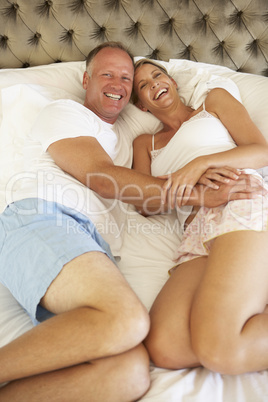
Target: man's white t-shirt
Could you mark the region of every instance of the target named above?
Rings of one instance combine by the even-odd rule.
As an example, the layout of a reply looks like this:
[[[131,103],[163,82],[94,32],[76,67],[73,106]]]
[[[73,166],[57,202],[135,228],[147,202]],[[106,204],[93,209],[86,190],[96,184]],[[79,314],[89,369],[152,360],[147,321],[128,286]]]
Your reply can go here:
[[[105,240],[109,243],[114,256],[120,255],[120,250],[122,243],[121,237],[125,220],[125,213],[128,205],[116,200],[108,200],[104,199],[70,175],[59,168],[47,151],[50,144],[62,139],[88,136],[95,137],[116,165],[131,167],[132,159],[132,141],[135,136],[149,130],[154,130],[150,121],[145,128],[135,120],[131,120],[137,109],[131,104],[124,118],[119,117],[115,125],[104,122],[91,111],[79,103],[71,100],[58,100],[47,105],[40,113],[25,144],[24,153],[24,171],[16,175],[9,181],[7,191],[8,196],[7,203],[27,198],[41,198],[48,201],[57,202],[80,212],[89,217]],[[116,182],[111,178],[115,187]]]

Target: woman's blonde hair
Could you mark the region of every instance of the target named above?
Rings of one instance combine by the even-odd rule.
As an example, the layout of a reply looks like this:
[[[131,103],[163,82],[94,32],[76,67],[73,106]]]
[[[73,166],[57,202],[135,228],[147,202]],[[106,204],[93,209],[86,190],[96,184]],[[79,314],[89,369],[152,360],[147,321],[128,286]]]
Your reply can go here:
[[[165,67],[159,63],[158,64],[155,60],[144,58],[143,58],[139,60],[134,64],[135,71],[140,67],[145,64],[150,64],[157,67],[158,68],[167,75],[169,75]]]

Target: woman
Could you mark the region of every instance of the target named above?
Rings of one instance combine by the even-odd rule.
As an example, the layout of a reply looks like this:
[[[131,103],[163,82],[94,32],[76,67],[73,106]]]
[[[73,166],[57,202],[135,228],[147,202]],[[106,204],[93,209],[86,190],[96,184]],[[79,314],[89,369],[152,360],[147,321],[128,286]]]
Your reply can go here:
[[[165,188],[172,194],[174,205],[179,203],[178,217],[185,230],[182,241],[178,247],[176,265],[171,271],[171,276],[157,297],[151,309],[151,330],[145,342],[153,362],[158,366],[175,369],[202,365],[214,371],[227,374],[238,374],[268,368],[268,216],[267,196],[260,196],[251,200],[230,201],[226,206],[210,209],[203,207],[192,211],[185,206],[194,185],[199,182],[214,186],[221,181],[235,179],[244,167],[257,169],[268,164],[268,149],[266,140],[250,118],[243,105],[224,90],[217,88],[208,93],[203,104],[196,110],[184,105],[179,96],[176,83],[162,67],[149,60],[142,59],[135,67],[134,89],[140,109],[149,111],[163,122],[163,128],[153,136],[145,134],[134,140],[134,169],[147,174],[168,177]]]

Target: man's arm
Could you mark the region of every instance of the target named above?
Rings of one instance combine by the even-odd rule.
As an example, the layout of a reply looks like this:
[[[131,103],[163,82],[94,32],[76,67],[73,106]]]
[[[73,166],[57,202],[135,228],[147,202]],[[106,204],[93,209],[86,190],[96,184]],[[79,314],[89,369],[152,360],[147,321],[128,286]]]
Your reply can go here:
[[[104,198],[115,199],[141,207],[146,199],[151,207],[159,207],[161,204],[161,197],[162,187],[164,180],[137,172],[128,168],[114,165],[112,160],[95,138],[91,137],[77,137],[60,140],[53,143],[48,147],[48,151],[55,162],[62,170],[71,175]]]
[[[168,200],[163,204],[161,200],[162,191],[162,187],[164,180],[123,167],[119,166],[115,166],[112,160],[94,137],[78,137],[76,138],[70,138],[57,141],[49,146],[48,151],[56,163],[60,168],[103,197],[111,199],[118,199],[126,203],[133,204],[138,208],[143,210],[146,215],[154,213],[163,213],[170,208]],[[252,198],[255,193],[263,189],[259,183],[254,187],[250,183],[249,175],[242,175],[239,179],[235,181],[230,180],[228,184],[219,183],[219,189],[215,190],[198,184],[194,189],[187,205],[214,207],[225,203],[232,199],[245,199]]]

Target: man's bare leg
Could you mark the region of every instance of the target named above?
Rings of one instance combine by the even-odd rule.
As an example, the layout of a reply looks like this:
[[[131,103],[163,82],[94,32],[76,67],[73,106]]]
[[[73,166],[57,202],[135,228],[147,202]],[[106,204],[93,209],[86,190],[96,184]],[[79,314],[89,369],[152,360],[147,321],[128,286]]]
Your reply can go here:
[[[148,355],[143,345],[139,346],[123,354],[107,358],[94,361],[90,364],[85,363],[80,365],[19,380],[13,381],[0,390],[0,398],[1,402],[36,402],[38,397],[38,402],[71,402],[75,401],[84,402],[122,402],[137,400],[146,392],[150,384]]]
[[[53,376],[53,371],[91,361],[124,353],[140,344],[148,332],[149,326],[149,320],[147,312],[116,267],[103,253],[92,252],[84,254],[65,265],[58,277],[53,281],[41,303],[45,307],[57,315],[34,328],[7,345],[0,349],[0,361],[5,370],[0,370],[0,383],[26,377],[32,377],[39,374],[49,373]],[[95,363],[90,366],[85,366],[93,372]],[[5,387],[3,392],[7,392]]]

